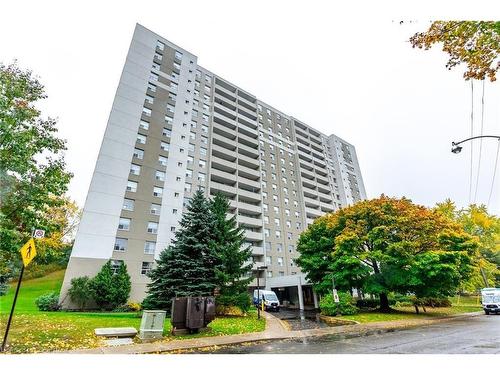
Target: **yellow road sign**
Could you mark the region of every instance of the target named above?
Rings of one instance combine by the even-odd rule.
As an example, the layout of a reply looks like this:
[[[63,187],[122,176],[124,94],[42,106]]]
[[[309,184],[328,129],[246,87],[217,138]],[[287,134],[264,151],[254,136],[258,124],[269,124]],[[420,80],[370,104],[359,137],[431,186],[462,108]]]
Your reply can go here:
[[[35,243],[33,238],[31,238],[20,250],[22,257],[23,263],[25,267],[29,265],[29,264],[36,255],[36,250]]]

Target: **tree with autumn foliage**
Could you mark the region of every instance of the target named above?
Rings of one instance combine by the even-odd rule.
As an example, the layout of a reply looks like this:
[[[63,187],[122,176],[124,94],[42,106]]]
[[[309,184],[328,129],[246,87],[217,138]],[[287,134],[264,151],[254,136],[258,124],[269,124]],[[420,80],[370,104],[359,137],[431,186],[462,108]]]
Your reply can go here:
[[[64,196],[72,175],[67,171],[63,153],[66,148],[65,141],[57,136],[56,120],[49,118],[43,118],[37,104],[46,97],[43,86],[30,70],[21,70],[15,63],[7,66],[0,64],[0,284],[7,282],[9,278],[19,270],[21,262],[18,251],[23,244],[29,239],[34,228],[46,229],[49,239],[54,232],[60,232],[60,226],[49,213],[51,209],[64,206],[65,202]]]
[[[488,77],[492,81],[496,81],[496,73],[500,67],[500,21],[434,21],[427,31],[414,34],[410,39],[411,46],[429,50],[434,44],[442,43],[442,50],[450,55],[446,67],[450,70],[454,67],[460,64],[464,63],[468,66],[463,76],[467,80],[471,79],[483,80]]]
[[[495,285],[500,285],[500,218],[494,215],[488,213],[486,206],[472,204],[464,209],[458,209],[452,201],[448,199],[444,202],[437,204],[435,210],[439,212],[460,224],[464,230],[466,232],[475,238],[478,243],[478,250],[475,254],[473,265],[474,269],[471,278],[463,283],[462,290],[469,292],[475,292],[479,289],[487,287],[495,287]]]
[[[454,295],[461,283],[469,278],[472,269],[471,264],[478,245],[475,239],[464,231],[462,227],[441,213],[413,203],[405,198],[399,199],[382,196],[380,198],[362,201],[319,218],[300,236],[297,248],[300,253],[297,262],[318,291],[323,294],[330,292],[333,276],[338,289],[350,291],[353,287],[360,289],[365,293],[378,295],[380,299],[380,310],[390,311],[388,296],[390,292],[413,294],[418,298],[425,297],[444,297]]]

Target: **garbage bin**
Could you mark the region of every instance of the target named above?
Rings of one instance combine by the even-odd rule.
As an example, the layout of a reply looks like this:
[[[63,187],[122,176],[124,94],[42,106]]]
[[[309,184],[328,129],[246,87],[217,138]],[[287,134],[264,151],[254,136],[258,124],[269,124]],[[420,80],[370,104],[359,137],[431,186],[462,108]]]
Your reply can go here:
[[[215,319],[216,310],[215,307],[215,297],[205,297],[205,309],[204,326],[206,327],[209,323]]]
[[[172,299],[171,318],[172,332],[175,334],[176,331],[182,330],[186,330],[186,319],[187,305],[188,297],[177,297]]]
[[[186,324],[186,328],[190,330],[190,332],[197,332],[197,330],[204,327],[205,306],[205,302],[203,297],[187,297]]]

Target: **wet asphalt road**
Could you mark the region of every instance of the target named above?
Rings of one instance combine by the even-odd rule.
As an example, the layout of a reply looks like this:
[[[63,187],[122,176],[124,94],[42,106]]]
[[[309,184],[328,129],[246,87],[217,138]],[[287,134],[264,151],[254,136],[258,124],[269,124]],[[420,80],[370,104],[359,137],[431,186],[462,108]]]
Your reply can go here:
[[[361,337],[345,339],[332,338],[327,336],[297,340],[286,340],[248,345],[241,345],[222,348],[211,353],[224,354],[316,354],[452,354],[500,354],[500,315],[481,316],[469,317],[422,327]]]

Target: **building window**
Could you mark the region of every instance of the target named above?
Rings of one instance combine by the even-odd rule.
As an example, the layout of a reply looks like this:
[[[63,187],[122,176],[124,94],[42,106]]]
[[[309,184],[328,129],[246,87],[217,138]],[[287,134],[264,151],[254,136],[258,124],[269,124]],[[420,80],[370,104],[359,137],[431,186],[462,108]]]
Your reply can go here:
[[[275,232],[276,239],[277,237],[278,239],[281,238],[281,231],[277,230]]]
[[[265,242],[265,249],[266,251],[270,251],[272,250],[272,246],[270,242]]]
[[[139,134],[137,136],[136,142],[140,144],[145,144],[146,142],[146,136]]]
[[[134,149],[133,157],[138,158],[136,159],[141,159],[141,161],[144,157],[144,151],[140,149],[136,149],[138,148]]]
[[[154,215],[160,215],[161,210],[161,206],[157,204],[151,204],[150,209],[150,213]]]
[[[266,263],[267,265],[271,265],[272,263],[272,257],[270,256],[266,256]]]
[[[287,228],[291,228],[291,221],[289,220],[287,220],[286,223]]]
[[[279,226],[280,224],[280,220],[277,218],[275,218],[274,221],[275,226]]]
[[[141,273],[141,275],[146,275],[151,271],[153,266],[153,262],[142,262]]]
[[[124,238],[117,238],[115,239],[114,250],[117,251],[126,251],[128,242],[128,240]]]
[[[159,171],[157,170],[155,173],[155,179],[159,181],[165,181],[165,174],[166,176],[165,172]]]
[[[171,137],[172,133],[170,129],[164,128],[163,129],[163,133],[162,131],[163,136],[167,137]]]
[[[152,105],[154,102],[154,97],[149,95],[146,95],[145,100],[148,103]]]
[[[269,216],[264,216],[264,222],[265,224],[269,224]]]
[[[111,269],[113,274],[116,274],[118,271],[121,265],[123,265],[124,262],[121,260],[111,260],[110,263]]]
[[[163,193],[163,189],[159,187],[154,187],[153,190],[153,196],[155,197],[157,197],[161,198]]]
[[[137,192],[137,189],[138,183],[133,181],[128,181],[127,184],[126,191],[131,192]]]
[[[141,166],[140,168],[140,166],[135,164],[131,164],[130,170],[130,174],[136,175],[140,175]]]
[[[151,112],[152,113],[150,109],[145,107],[144,106],[142,110],[143,114],[144,114],[148,116],[151,116]]]
[[[158,223],[156,222],[148,222],[147,229],[147,231],[148,233],[157,234],[158,227]]]
[[[143,130],[148,130],[149,128],[149,122],[142,120],[140,120],[140,128],[145,129]]]
[[[276,251],[278,252],[282,252],[282,245],[283,244],[279,243],[277,244],[276,245]]]
[[[185,174],[186,177],[188,178],[192,178],[193,171],[189,169],[186,169]]]
[[[153,255],[155,251],[156,243],[157,242],[147,241],[146,240],[144,247],[144,253],[147,254]]]
[[[283,266],[284,262],[283,261],[283,257],[279,257],[278,256],[277,261],[278,266]]]
[[[267,276],[268,278],[272,278],[273,276],[273,272],[271,271],[267,271]]]
[[[289,253],[292,253],[294,250],[294,245],[288,245],[288,249]]]
[[[161,149],[165,151],[169,151],[170,147],[170,144],[165,142],[161,142],[160,147]]]
[[[119,218],[119,222],[118,229],[120,230],[129,231],[130,229],[131,219],[127,218]]]
[[[191,192],[192,190],[192,184],[188,183],[185,183],[184,191],[187,192]]]
[[[198,175],[198,181],[201,182],[205,182],[206,178],[206,174],[204,173],[199,172]]]
[[[206,161],[204,160],[199,160],[199,168],[203,168],[203,170],[206,166]]]
[[[181,60],[183,55],[182,54],[181,52],[177,51],[175,51],[175,59]]]
[[[149,83],[148,84],[148,89],[153,92],[156,92],[157,86],[153,84]]]
[[[287,238],[288,240],[292,240],[292,233],[291,232],[287,232]]]
[[[202,132],[208,133],[208,126],[204,125],[202,125],[201,128]]]
[[[175,232],[176,230],[177,229],[173,226],[169,229],[171,229],[171,232]]]
[[[134,209],[134,201],[133,199],[129,199],[125,198],[124,200],[122,209],[124,210],[133,211]]]
[[[167,166],[168,158],[163,156],[159,156],[158,160],[159,164],[163,166]]]
[[[264,229],[264,231],[265,237],[269,237],[270,235],[270,230],[268,229]]]
[[[204,155],[203,156],[207,155],[207,149],[202,147],[200,147],[200,155]]]

